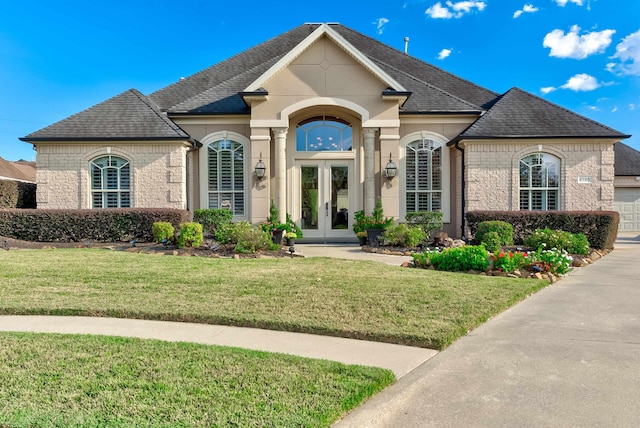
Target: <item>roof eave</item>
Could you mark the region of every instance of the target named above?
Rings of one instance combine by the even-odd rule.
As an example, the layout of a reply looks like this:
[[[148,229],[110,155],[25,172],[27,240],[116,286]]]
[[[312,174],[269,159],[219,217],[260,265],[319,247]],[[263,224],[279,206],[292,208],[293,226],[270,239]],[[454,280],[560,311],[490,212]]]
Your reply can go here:
[[[624,135],[618,134],[616,135],[589,135],[585,136],[571,135],[507,135],[497,136],[493,135],[481,136],[466,136],[460,135],[452,139],[447,145],[452,145],[463,140],[497,140],[520,139],[534,139],[538,140],[551,139],[606,139],[623,140],[631,137],[631,135]]]
[[[74,142],[89,141],[93,142],[102,141],[186,141],[192,143],[196,140],[190,137],[57,137],[53,138],[41,137],[22,137],[18,139],[27,143],[38,142],[54,142],[69,141]]]

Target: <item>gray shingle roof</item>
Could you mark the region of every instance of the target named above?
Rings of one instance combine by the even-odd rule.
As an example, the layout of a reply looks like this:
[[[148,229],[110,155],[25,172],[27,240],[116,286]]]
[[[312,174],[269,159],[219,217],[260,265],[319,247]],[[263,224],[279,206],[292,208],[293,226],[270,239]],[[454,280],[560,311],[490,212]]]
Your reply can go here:
[[[517,88],[513,88],[498,98],[496,103],[481,117],[458,136],[453,142],[463,139],[496,138],[614,138],[623,139],[629,136],[522,90]]]
[[[170,113],[213,114],[250,114],[249,110],[238,94],[314,31],[320,24],[305,24],[300,26],[158,91],[149,96],[163,109]],[[480,106],[488,104],[495,99],[498,94],[476,85],[390,47],[339,24],[331,24],[331,27],[384,71],[413,93],[402,109],[402,113],[456,112],[479,112],[483,110]]]
[[[158,107],[155,103],[133,88],[110,99],[28,135],[20,140],[32,142],[38,141],[75,140],[181,140],[190,139],[189,135],[167,117]]]
[[[640,152],[625,144],[620,142],[614,144],[615,160],[615,176],[640,176]]]

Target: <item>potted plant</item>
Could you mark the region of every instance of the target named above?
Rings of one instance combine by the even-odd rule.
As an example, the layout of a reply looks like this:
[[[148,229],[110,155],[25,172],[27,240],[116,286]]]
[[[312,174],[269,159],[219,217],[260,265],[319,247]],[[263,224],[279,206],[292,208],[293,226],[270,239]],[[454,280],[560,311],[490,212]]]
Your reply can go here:
[[[286,241],[286,245],[288,246],[292,246],[295,245],[295,241],[297,237],[297,236],[296,232],[286,232],[284,236]]]
[[[367,242],[367,232],[366,230],[362,230],[357,232],[356,233],[356,237],[357,235],[359,241],[359,245],[362,246],[366,244]]]
[[[279,223],[279,211],[275,204],[273,200],[271,200],[270,207],[270,212],[269,216],[265,222],[261,223],[261,228],[267,232],[271,233],[272,237],[272,242],[277,244],[281,244],[283,237],[283,233],[290,231],[289,225],[285,223]]]
[[[361,232],[365,232],[370,246],[379,246],[379,238],[386,228],[390,227],[394,222],[393,217],[385,217],[384,214],[381,199],[378,198],[374,209],[371,215],[364,214],[364,211],[359,211],[355,213],[355,220],[353,229],[359,239],[365,234],[358,234]]]

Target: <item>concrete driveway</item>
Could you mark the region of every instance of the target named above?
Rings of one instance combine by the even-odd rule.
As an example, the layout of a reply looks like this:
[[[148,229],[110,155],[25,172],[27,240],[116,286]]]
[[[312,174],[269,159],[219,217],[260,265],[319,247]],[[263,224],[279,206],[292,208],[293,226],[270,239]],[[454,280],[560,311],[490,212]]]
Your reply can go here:
[[[614,251],[596,263],[577,270],[568,277],[554,284],[494,318],[431,359],[337,423],[339,427],[591,427],[640,427],[640,235],[623,234],[618,237]]]

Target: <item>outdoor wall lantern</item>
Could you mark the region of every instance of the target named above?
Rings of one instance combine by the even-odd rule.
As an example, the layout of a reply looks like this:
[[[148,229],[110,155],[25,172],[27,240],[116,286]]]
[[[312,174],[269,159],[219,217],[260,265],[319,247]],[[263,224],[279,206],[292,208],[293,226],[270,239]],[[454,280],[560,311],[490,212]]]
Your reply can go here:
[[[258,162],[256,164],[254,170],[255,168],[255,174],[258,179],[258,180],[262,180],[266,178],[266,166],[262,160],[261,157],[262,157],[262,153],[260,151],[260,158]]]
[[[390,155],[389,160],[385,168],[385,172],[387,179],[391,180],[396,176],[397,172],[397,167],[395,163],[393,162],[392,157],[390,152]]]

